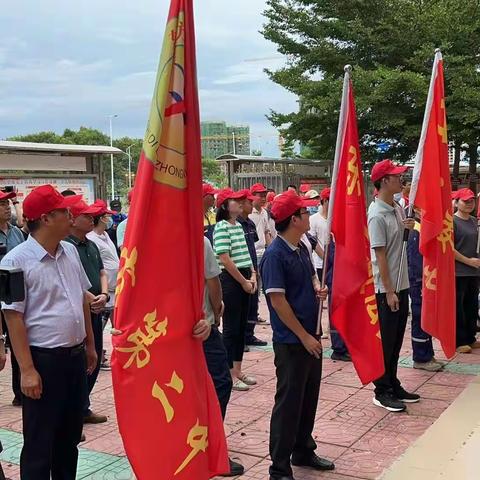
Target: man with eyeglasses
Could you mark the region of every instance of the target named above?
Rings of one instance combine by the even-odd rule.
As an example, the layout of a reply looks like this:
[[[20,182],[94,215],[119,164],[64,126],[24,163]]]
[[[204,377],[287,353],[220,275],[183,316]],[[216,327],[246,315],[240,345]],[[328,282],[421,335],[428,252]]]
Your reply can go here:
[[[278,235],[266,251],[260,266],[260,270],[268,305],[273,333],[274,362],[276,367],[277,386],[270,427],[270,454],[272,462],[270,469],[270,480],[294,480],[292,465],[308,467],[317,470],[331,470],[335,468],[333,463],[316,455],[314,450],[318,447],[312,436],[318,401],[322,367],[322,345],[316,331],[319,305],[318,298],[327,299],[327,288],[321,289],[308,250],[301,240],[302,235],[310,230],[308,202],[292,192],[285,192],[274,199],[271,210]]]
[[[405,229],[413,230],[415,223],[414,218],[405,218],[404,211],[394,200],[394,195],[403,191],[402,175],[408,167],[395,165],[391,160],[384,160],[374,165],[371,178],[378,193],[378,197],[368,210],[368,228],[372,252],[372,263],[385,366],[385,374],[374,382],[375,386],[374,404],[392,412],[401,412],[406,410],[405,403],[417,403],[421,396],[406,391],[402,386],[397,374],[400,351],[402,346],[407,322],[409,307],[409,287],[408,268],[406,260],[399,278],[403,241]],[[397,289],[397,278],[399,282]]]
[[[83,427],[83,410],[86,393],[86,374],[94,371],[97,361],[90,316],[90,307],[87,295],[90,285],[75,247],[63,240],[69,233],[72,222],[69,208],[80,200],[80,196],[64,197],[49,184],[33,189],[23,202],[23,209],[30,233],[28,239],[10,252],[3,259],[0,265],[19,268],[23,271],[25,282],[25,301],[8,304],[2,302],[2,309],[7,321],[13,347],[20,369],[21,377],[23,429],[24,442],[20,460],[20,478],[40,480],[75,480],[79,453],[77,446],[80,441]]]

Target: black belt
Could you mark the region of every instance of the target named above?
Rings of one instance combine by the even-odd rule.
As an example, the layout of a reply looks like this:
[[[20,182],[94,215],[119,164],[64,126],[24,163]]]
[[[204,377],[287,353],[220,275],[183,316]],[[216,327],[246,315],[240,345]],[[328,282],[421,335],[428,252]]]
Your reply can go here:
[[[32,346],[31,345],[30,349],[35,352],[44,353],[55,355],[68,356],[75,356],[85,351],[85,341],[80,344],[75,346],[69,347],[62,347],[48,348]]]

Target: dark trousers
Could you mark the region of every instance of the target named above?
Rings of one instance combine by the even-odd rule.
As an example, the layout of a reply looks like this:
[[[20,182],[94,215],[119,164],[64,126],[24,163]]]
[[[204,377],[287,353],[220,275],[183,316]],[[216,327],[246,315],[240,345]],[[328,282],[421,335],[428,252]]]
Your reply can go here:
[[[84,412],[84,416],[88,416],[91,412],[90,407],[90,395],[94,387],[97,380],[100,369],[100,365],[102,361],[103,351],[103,320],[101,314],[97,314],[91,313],[92,326],[94,339],[95,347],[98,359],[97,365],[91,375],[87,375],[86,378],[88,394],[85,399]]]
[[[473,344],[475,342],[476,334],[476,324],[478,313],[478,295],[479,291],[478,282],[478,277],[456,277],[456,347]]]
[[[233,368],[233,362],[241,362],[243,358],[245,343],[245,329],[246,329],[250,295],[246,293],[240,284],[227,272],[223,271],[220,276],[222,287],[225,309],[223,317],[223,336],[224,344],[227,352],[229,368]],[[240,269],[240,271],[245,278],[250,278],[251,274],[250,269]]]
[[[12,368],[12,390],[15,398],[21,400],[22,398],[21,386],[20,377],[20,371],[19,366],[14,353],[10,340],[8,328],[2,312],[1,316],[3,332],[7,335],[7,345],[10,350],[10,356]]]
[[[274,407],[272,412],[270,428],[270,454],[272,461],[269,475],[278,477],[292,475],[292,470],[290,460],[291,456],[299,460],[310,458],[316,448],[316,444],[312,436],[319,395],[322,366],[322,358],[317,359],[306,351],[302,344],[283,344],[273,343],[275,357],[274,362],[276,369],[277,384]]]
[[[78,453],[77,445],[80,441],[83,425],[83,410],[86,394],[86,361],[83,347],[74,351],[59,353],[32,347],[32,357],[34,365],[42,380],[42,396],[38,401],[24,396],[22,404],[23,412],[23,429],[24,443],[20,460],[21,480],[74,480],[76,476]]]
[[[344,355],[349,353],[347,347],[340,334],[336,329],[334,325],[331,320],[330,314],[331,310],[331,296],[329,296],[328,303],[329,322],[330,328],[330,332],[331,344],[333,352],[339,355]],[[321,270],[320,268],[316,271]]]
[[[245,338],[247,344],[251,340],[255,337],[254,332],[258,319],[259,294],[258,289],[254,294],[250,295],[249,302],[249,306],[247,318],[247,323],[245,331]]]
[[[432,337],[421,328],[422,293],[422,283],[415,283],[410,286],[409,294],[410,293],[412,317],[411,332],[413,356],[413,361],[416,362],[425,363],[431,361],[434,356]]]
[[[380,395],[389,392],[394,394],[402,386],[397,375],[399,356],[403,341],[406,328],[409,308],[408,301],[408,289],[404,289],[398,294],[399,300],[399,310],[393,313],[387,303],[385,293],[376,294],[379,318],[385,367],[385,371],[384,375],[374,382],[375,386],[375,394]]]
[[[208,370],[214,384],[222,413],[222,418],[225,418],[227,406],[232,392],[232,383],[226,350],[223,341],[222,335],[216,326],[212,326],[210,335],[203,345]]]

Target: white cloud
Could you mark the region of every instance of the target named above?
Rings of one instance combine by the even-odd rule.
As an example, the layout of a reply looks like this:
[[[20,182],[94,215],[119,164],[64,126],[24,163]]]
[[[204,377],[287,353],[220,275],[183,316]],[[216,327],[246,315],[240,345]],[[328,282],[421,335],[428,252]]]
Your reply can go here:
[[[40,130],[61,130],[85,125],[107,130],[106,115],[113,112],[119,115],[115,122],[115,135],[143,135],[151,99],[169,4],[168,0],[144,0],[137,2],[110,0],[83,0],[79,2],[65,2],[61,0],[2,0],[2,30],[0,34],[0,138]],[[265,7],[265,0],[244,0],[240,3],[221,0],[197,0],[195,4],[197,43],[197,56],[202,118],[249,124],[256,139],[251,142],[257,149],[276,149],[276,133],[265,118],[270,109],[289,111],[296,106],[294,97],[268,80],[263,71],[265,67],[276,68],[282,64],[282,58],[259,33],[264,19],[261,14]]]

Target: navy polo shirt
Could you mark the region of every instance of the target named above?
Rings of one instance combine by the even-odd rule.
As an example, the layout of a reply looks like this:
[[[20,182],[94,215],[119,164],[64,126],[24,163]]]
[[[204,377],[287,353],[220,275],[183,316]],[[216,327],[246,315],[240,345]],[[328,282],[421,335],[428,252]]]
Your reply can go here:
[[[259,240],[255,223],[249,218],[244,218],[240,216],[236,219],[241,225],[244,231],[246,243],[251,257],[253,266],[256,271],[258,263],[257,256],[255,247],[255,243]]]
[[[298,248],[289,244],[278,235],[267,249],[260,264],[260,272],[270,314],[270,319],[273,331],[273,342],[289,344],[301,343],[299,339],[281,320],[271,304],[269,293],[284,292],[287,301],[301,324],[309,334],[315,335],[319,308],[315,291],[311,280],[315,272],[307,248],[300,243]]]

